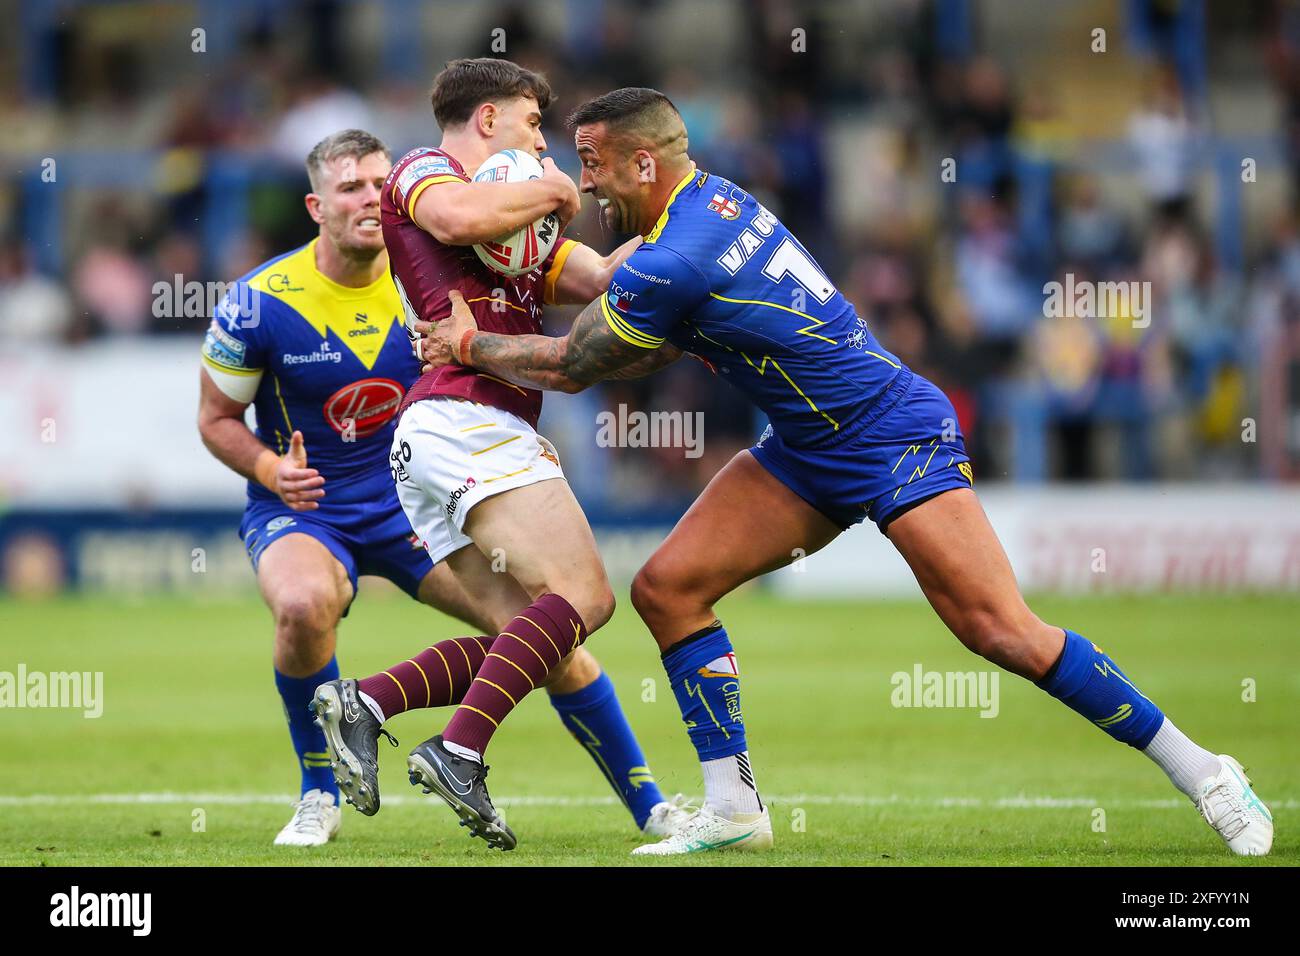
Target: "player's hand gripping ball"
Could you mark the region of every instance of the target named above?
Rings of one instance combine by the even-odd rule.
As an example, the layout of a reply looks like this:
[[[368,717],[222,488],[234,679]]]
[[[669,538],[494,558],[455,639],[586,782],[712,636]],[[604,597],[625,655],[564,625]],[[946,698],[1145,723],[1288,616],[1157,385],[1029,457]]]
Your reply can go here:
[[[559,239],[561,224],[558,212],[554,211],[512,233],[472,246],[473,250],[481,261],[495,272],[511,277],[525,274],[537,268],[547,257]],[[522,182],[542,178],[544,174],[542,163],[530,153],[516,149],[506,149],[492,155],[479,167],[473,178],[473,182]]]

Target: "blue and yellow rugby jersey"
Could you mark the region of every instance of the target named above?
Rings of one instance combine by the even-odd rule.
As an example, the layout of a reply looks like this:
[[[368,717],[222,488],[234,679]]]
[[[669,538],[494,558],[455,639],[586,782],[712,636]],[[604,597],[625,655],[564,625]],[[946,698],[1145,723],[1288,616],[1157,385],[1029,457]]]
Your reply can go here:
[[[644,242],[616,272],[600,307],[609,326],[626,341],[651,350],[667,341],[708,361],[721,376],[738,388],[767,414],[776,433],[791,446],[813,446],[843,441],[866,423],[873,404],[904,370],[898,359],[883,349],[856,312],[794,236],[768,210],[732,182],[696,169],[677,184],[661,217]]]
[[[321,512],[333,505],[363,502],[393,492],[388,457],[397,410],[407,388],[420,374],[404,326],[401,302],[387,270],[369,287],[351,288],[335,283],[315,269],[315,241],[263,264],[233,285],[215,312],[202,349],[203,361],[215,383],[233,400],[254,404],[257,438],[282,455],[295,429],[303,432],[308,464],[327,478]],[[251,500],[279,500],[258,482],[249,482],[248,493]]]

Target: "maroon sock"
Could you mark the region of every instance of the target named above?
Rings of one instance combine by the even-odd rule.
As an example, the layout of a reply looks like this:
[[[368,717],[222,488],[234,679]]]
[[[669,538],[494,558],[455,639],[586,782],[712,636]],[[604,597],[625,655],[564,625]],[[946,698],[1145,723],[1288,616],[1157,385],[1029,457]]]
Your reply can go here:
[[[544,595],[515,617],[493,643],[471,686],[443,733],[444,739],[482,754],[496,729],[526,694],[542,683],[547,674],[568,654],[586,639],[587,633],[580,616],[564,598],[552,593]]]
[[[387,719],[408,710],[457,704],[463,699],[494,640],[489,637],[475,636],[445,640],[428,648],[412,658],[371,676],[358,681],[358,689],[376,701]]]

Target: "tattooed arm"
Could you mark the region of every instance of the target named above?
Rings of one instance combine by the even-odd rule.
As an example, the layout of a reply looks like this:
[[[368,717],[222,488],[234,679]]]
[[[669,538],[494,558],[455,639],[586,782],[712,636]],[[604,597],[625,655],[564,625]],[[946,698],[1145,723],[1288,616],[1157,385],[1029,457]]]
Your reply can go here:
[[[575,321],[569,334],[561,338],[541,335],[503,335],[478,330],[461,294],[454,290],[450,293],[453,314],[435,324],[417,323],[416,330],[424,334],[421,353],[429,365],[463,364],[525,387],[576,393],[599,381],[612,378],[632,378],[650,374],[680,358],[682,351],[666,343],[652,350],[630,344],[612,331],[602,316],[599,298],[586,307]]]

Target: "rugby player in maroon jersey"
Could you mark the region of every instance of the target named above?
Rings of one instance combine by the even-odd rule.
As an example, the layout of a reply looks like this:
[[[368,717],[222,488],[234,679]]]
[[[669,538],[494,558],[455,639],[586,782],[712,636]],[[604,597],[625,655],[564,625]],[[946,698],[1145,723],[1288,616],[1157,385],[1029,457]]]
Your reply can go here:
[[[613,614],[614,598],[588,523],[566,482],[554,447],[536,432],[542,393],[461,367],[441,367],[422,376],[405,397],[390,459],[401,505],[431,558],[461,575],[478,577],[487,564],[504,571],[527,594],[518,613],[495,638],[445,730],[413,750],[408,760],[412,782],[442,796],[474,834],[503,849],[513,848],[516,839],[488,798],[482,754],[505,716],[533,689],[546,685],[564,719],[563,700],[612,695],[612,685],[581,644]],[[540,118],[552,95],[546,79],[505,59],[454,60],[437,76],[430,99],[444,138],[440,146],[415,149],[396,162],[382,190],[380,212],[391,271],[407,313],[408,328],[418,321],[437,321],[450,313],[449,295],[463,299],[481,327],[505,334],[539,334],[543,303],[587,303],[607,289],[612,274],[641,241],[637,237],[607,257],[578,242],[561,238],[538,270],[514,278],[498,274],[482,263],[470,246],[507,235],[554,212],[564,227],[580,210],[576,185],[547,158],[540,179],[514,183],[474,183],[469,178],[488,157],[506,148],[540,154],[546,149]],[[650,824],[667,832],[683,817],[675,802],[663,801],[620,712],[606,720],[591,708],[570,725],[636,814],[650,813]],[[408,709],[453,702],[428,693],[427,679],[449,665],[432,647],[409,660],[355,683],[355,696],[384,719]],[[349,763],[348,740],[326,729],[335,762]]]

